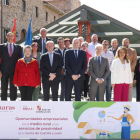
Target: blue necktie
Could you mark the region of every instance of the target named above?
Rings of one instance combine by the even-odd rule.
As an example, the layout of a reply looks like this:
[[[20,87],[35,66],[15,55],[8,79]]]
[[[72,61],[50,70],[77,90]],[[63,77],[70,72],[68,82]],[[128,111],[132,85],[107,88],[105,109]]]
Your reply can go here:
[[[77,57],[78,59],[77,54],[77,50],[75,50],[75,54],[76,62],[77,64]]]
[[[43,49],[42,47],[43,51],[43,55],[45,53],[46,43],[44,38],[43,40]]]
[[[75,54],[76,62],[77,65],[77,61],[78,57],[77,54],[77,50],[75,50]],[[77,73],[77,67],[76,69],[76,75]]]
[[[101,66],[100,59],[100,57],[98,57],[99,68]]]

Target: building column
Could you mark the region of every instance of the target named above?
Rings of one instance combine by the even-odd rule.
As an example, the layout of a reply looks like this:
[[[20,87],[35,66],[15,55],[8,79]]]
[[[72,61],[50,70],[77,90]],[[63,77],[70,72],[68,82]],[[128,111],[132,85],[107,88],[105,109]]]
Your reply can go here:
[[[86,23],[87,29],[87,42],[90,43],[90,21],[78,21],[79,31],[79,37],[82,36],[82,27],[83,23]]]
[[[82,35],[82,29],[83,21],[78,21],[79,31],[79,37],[83,36]]]
[[[87,42],[90,43],[90,21],[86,21],[87,31]]]

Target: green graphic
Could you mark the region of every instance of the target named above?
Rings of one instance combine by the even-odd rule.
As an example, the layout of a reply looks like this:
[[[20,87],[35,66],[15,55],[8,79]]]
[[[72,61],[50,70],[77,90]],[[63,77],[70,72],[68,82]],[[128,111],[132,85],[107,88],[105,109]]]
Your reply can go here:
[[[73,105],[74,111],[73,116],[75,121],[78,122],[78,120],[82,113],[86,110],[93,107],[98,107],[105,108],[109,107],[115,103],[116,102],[74,102]]]

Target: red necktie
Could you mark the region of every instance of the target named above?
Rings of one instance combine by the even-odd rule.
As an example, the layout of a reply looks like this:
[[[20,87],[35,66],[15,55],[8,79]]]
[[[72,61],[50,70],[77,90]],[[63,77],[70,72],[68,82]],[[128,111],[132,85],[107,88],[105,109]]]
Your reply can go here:
[[[10,42],[10,51],[9,56],[11,57],[13,52],[12,49],[12,44]]]

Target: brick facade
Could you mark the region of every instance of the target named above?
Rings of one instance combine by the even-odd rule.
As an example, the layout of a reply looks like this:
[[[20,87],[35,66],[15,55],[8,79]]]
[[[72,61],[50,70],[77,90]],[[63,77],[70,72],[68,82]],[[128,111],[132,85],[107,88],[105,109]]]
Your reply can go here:
[[[22,12],[22,0],[11,0],[9,1],[9,5],[5,5],[4,2],[4,0],[0,0],[3,1],[3,5],[1,8],[1,2],[0,5],[0,42],[3,43],[4,41],[4,30],[11,31],[13,31],[12,30],[14,23],[14,19],[16,15],[17,21],[16,25],[17,29],[16,30],[17,34],[16,41],[18,41],[20,40],[25,36],[28,29],[30,19],[32,16],[32,32],[34,32],[45,26],[50,23],[54,21],[54,17],[55,15],[55,20],[59,18],[64,15],[67,11],[61,9],[60,7],[63,6],[67,1],[67,5],[68,3],[72,3],[72,1],[80,1],[78,0],[57,0],[58,4],[59,2],[59,6],[54,5],[58,10],[59,8],[64,12],[62,13],[59,12],[53,8],[43,5],[43,1],[48,1],[46,0],[23,0],[27,3],[26,4],[25,12]],[[3,28],[2,30],[3,34],[1,38],[1,11],[3,7]],[[35,7],[38,7],[38,17],[35,17]],[[75,9],[72,5],[71,8],[67,9],[69,10],[69,12],[74,9]],[[46,22],[46,11],[48,14],[48,19]],[[81,5],[76,4],[78,8]],[[53,5],[52,2],[51,4]],[[1,39],[2,37],[2,41]]]

